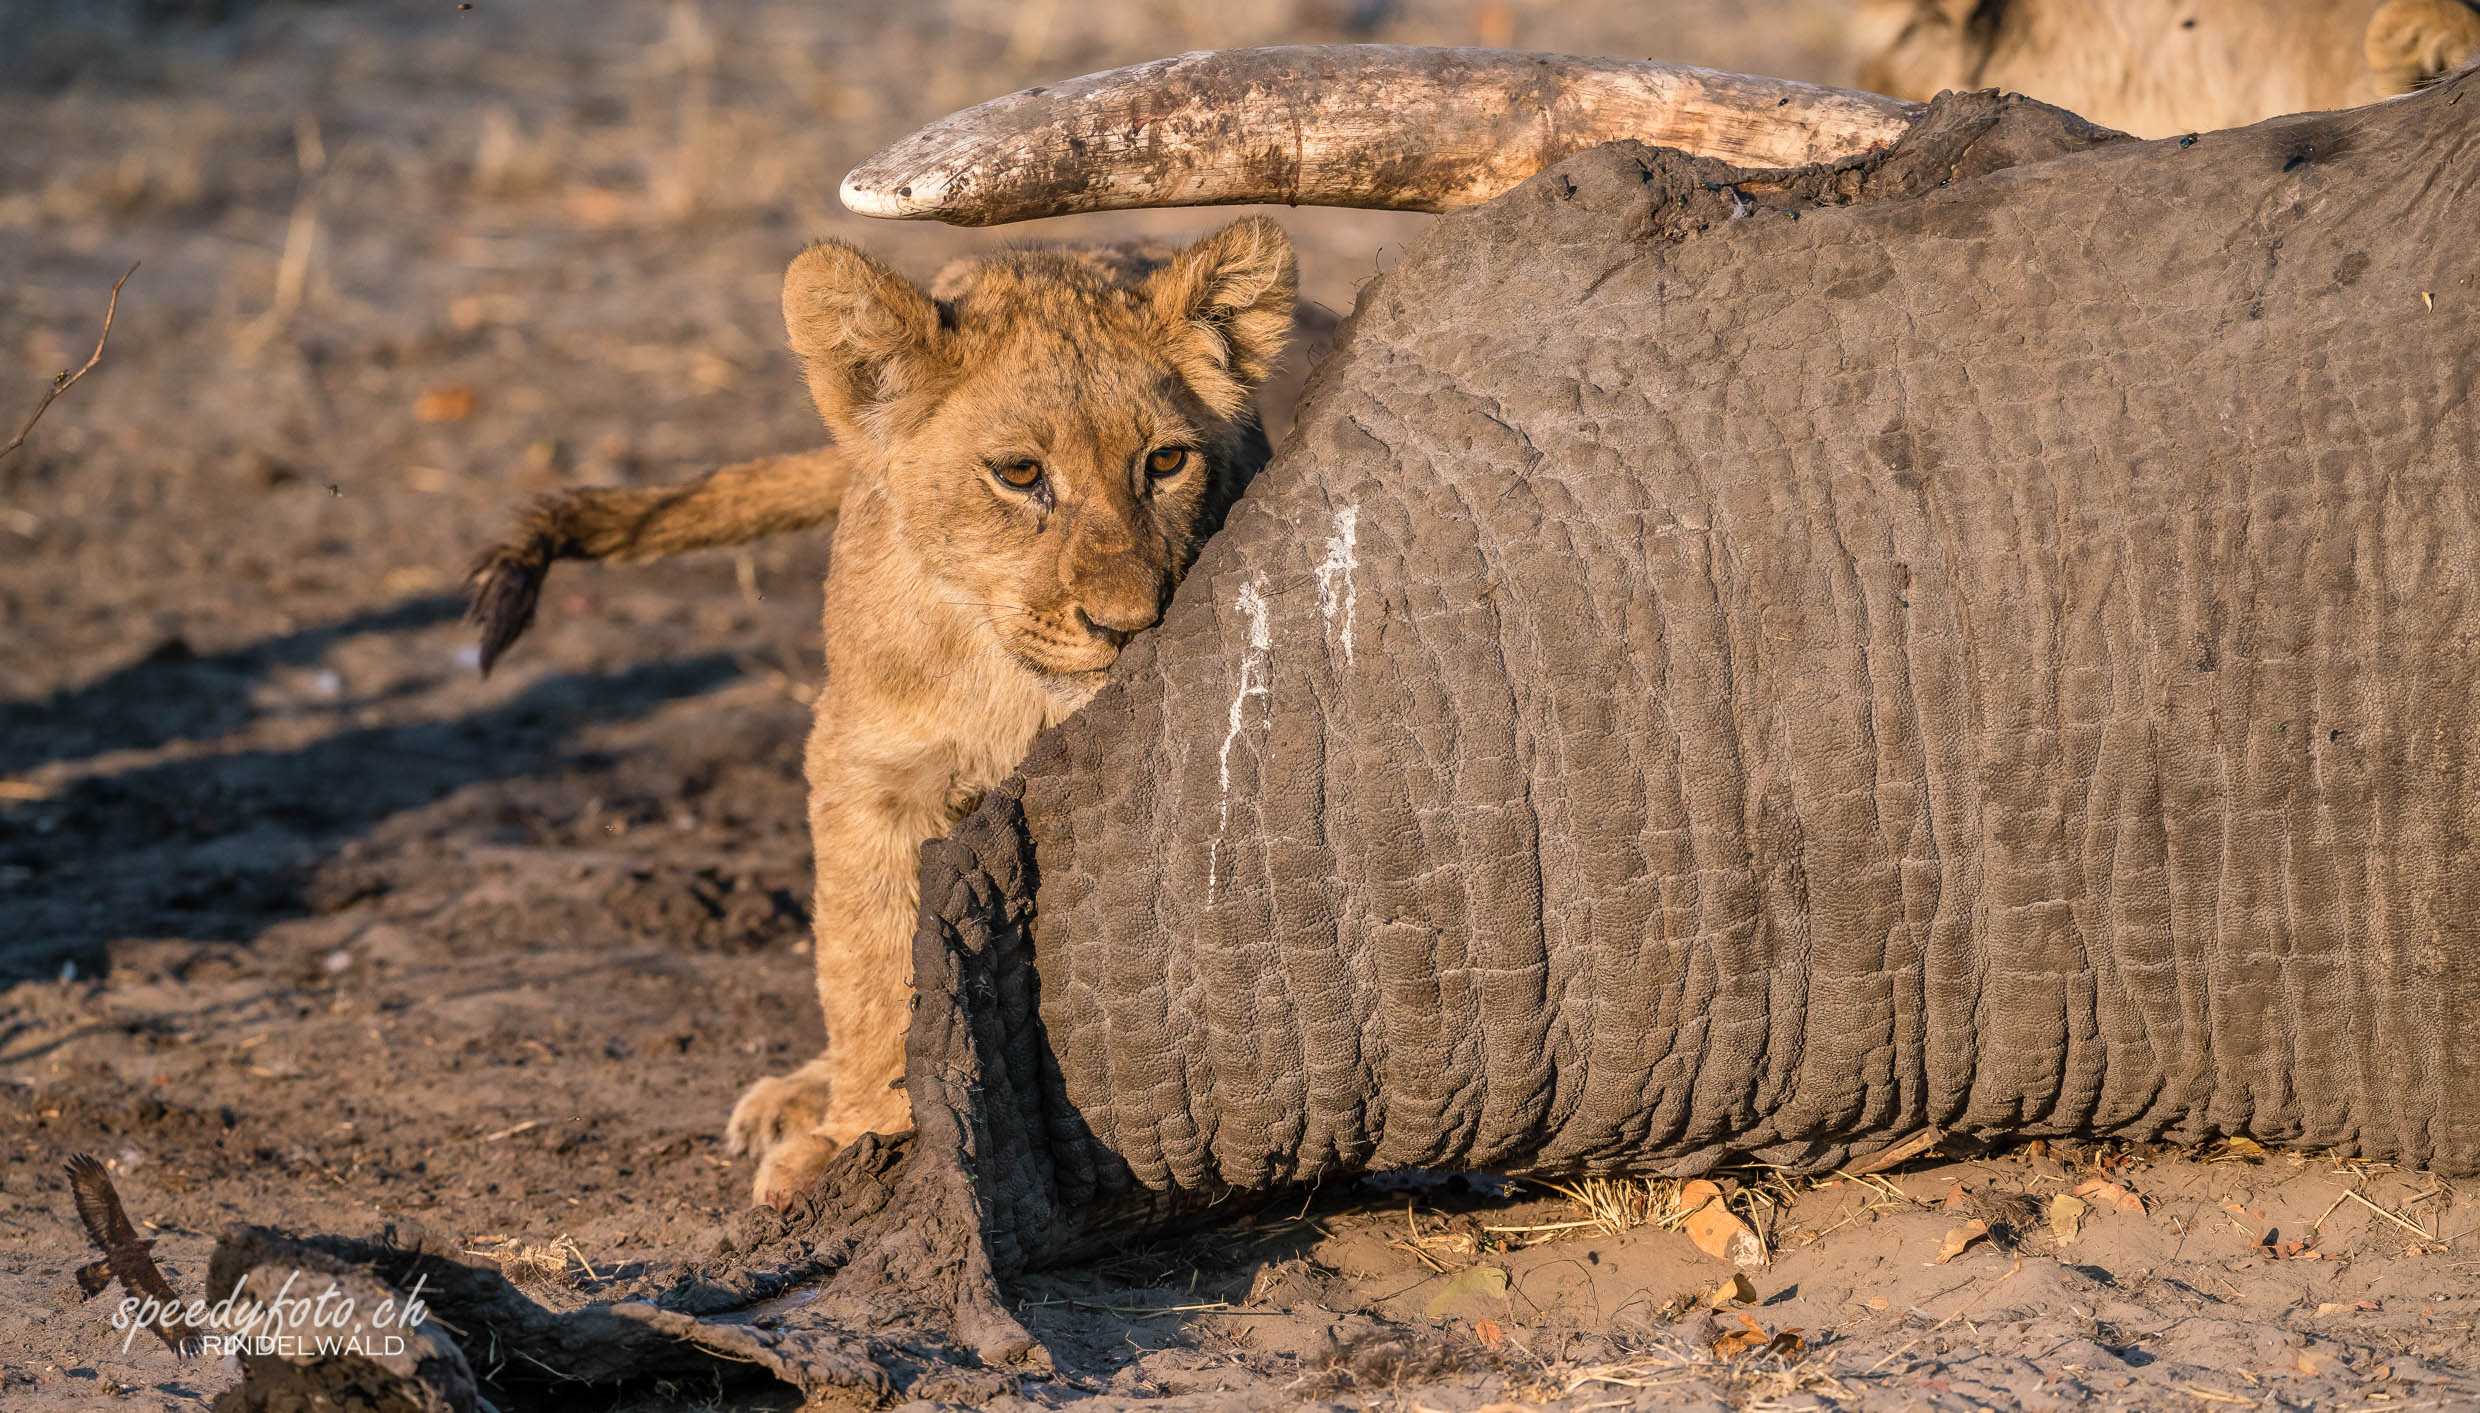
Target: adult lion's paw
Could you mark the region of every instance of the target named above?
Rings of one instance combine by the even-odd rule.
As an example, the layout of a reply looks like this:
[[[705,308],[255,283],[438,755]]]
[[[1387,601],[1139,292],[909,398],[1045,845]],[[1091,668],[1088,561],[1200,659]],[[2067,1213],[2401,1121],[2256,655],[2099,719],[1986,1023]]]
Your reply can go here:
[[[832,1093],[828,1062],[822,1055],[791,1074],[760,1079],[737,1102],[727,1124],[727,1153],[754,1153],[760,1159],[752,1187],[752,1202],[784,1210],[810,1189],[839,1145],[817,1132],[829,1115]]]

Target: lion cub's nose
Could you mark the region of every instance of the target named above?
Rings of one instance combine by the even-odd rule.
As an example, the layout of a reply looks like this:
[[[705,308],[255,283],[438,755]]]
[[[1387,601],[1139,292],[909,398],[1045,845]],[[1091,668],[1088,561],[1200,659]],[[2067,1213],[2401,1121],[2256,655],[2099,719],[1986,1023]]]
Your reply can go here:
[[[1077,617],[1094,635],[1108,640],[1115,646],[1159,621],[1172,586],[1168,574],[1142,556],[1121,552],[1079,556],[1063,566],[1062,580],[1068,602],[1075,606]]]
[[[1118,599],[1107,598],[1080,604],[1077,614],[1090,631],[1117,644],[1158,622],[1161,616],[1159,594],[1141,600],[1132,596]]]

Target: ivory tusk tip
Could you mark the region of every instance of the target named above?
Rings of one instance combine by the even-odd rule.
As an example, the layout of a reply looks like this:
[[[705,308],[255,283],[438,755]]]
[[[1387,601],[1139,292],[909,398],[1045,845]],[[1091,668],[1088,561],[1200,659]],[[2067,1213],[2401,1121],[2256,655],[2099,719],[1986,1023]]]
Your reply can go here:
[[[855,169],[845,177],[839,187],[839,198],[847,209],[859,215],[885,219],[920,219],[930,216],[936,207],[938,193],[926,192],[891,175],[875,170],[880,164],[872,162]]]

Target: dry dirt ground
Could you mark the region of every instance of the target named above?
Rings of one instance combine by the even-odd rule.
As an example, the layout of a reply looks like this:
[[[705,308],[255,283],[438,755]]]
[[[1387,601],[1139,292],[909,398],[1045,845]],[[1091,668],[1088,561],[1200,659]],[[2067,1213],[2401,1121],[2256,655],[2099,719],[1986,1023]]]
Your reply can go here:
[[[181,1280],[198,1285],[215,1230],[234,1219],[345,1233],[415,1220],[572,1303],[653,1262],[699,1256],[747,1183],[718,1140],[731,1097],[818,1047],[802,913],[808,883],[798,767],[825,545],[796,540],[644,570],[560,570],[536,633],[485,683],[457,621],[460,566],[520,496],[551,484],[667,480],[716,461],[802,447],[816,435],[776,324],[777,275],[807,237],[855,235],[917,274],[1001,239],[1200,232],[1213,213],[1151,213],[991,234],[863,224],[832,203],[840,172],[917,121],[1027,83],[1193,47],[1352,35],[1642,54],[1833,80],[1848,71],[1824,0],[1636,4],[923,0],[764,4],[574,0],[297,4],[156,0],[0,0],[0,434],[89,349],[111,280],[138,259],[105,359],[0,467],[0,1397],[10,1408],[198,1407],[230,1374],[113,1335],[106,1302],[79,1303],[62,1159],[100,1154]],[[1364,1408],[2067,1405],[2479,1407],[2480,1242],[2471,1190],[2310,1157],[2017,1151],[1931,1158],[1866,1181],[1727,1174],[1767,1256],[1743,1290],[1676,1225],[1676,1184],[1601,1194],[1605,1224],[1561,1193],[1349,1189],[1089,1268],[1034,1276],[1015,1291],[1063,1372],[1020,1387],[1026,1405]],[[1279,211],[1302,245],[1310,293],[1341,308],[1420,218]],[[583,1389],[484,1364],[506,1408],[764,1406],[750,1388]]]

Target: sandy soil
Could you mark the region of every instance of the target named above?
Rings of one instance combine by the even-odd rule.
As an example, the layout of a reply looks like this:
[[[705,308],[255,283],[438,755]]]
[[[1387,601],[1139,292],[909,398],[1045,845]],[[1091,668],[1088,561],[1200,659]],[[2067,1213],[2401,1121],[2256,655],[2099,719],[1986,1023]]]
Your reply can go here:
[[[0,467],[0,1243],[0,1402],[25,1408],[197,1407],[229,1382],[217,1365],[121,1342],[69,1277],[87,1257],[68,1214],[61,1160],[95,1151],[189,1284],[227,1220],[350,1233],[413,1220],[526,1272],[547,1300],[581,1301],[655,1262],[701,1255],[748,1179],[720,1150],[720,1119],[743,1084],[813,1052],[798,754],[815,666],[820,543],[791,541],[644,570],[562,569],[536,632],[488,683],[476,679],[454,589],[463,562],[522,494],[554,483],[656,481],[814,439],[774,314],[781,265],[810,236],[851,234],[918,274],[1002,239],[1198,233],[1215,214],[1168,212],[981,233],[862,224],[833,205],[835,178],[917,121],[1023,84],[1186,48],[1344,35],[1642,54],[1830,80],[1847,76],[1829,3],[1213,4],[1199,0],[722,4],[558,0],[328,4],[0,1],[0,431],[89,349],[110,282],[138,259],[106,358]],[[1669,1223],[1676,1184],[1634,1188],[1604,1226],[1562,1193],[1358,1189],[1021,1285],[1024,1313],[1064,1368],[1015,1395],[1042,1407],[1479,1407],[2480,1406],[2480,1212],[2468,1187],[2301,1156],[2012,1152],[1935,1156],[1869,1181],[1729,1175],[1767,1254],[1740,1301],[1707,1299],[1733,1272]],[[1276,212],[1302,244],[1310,293],[1339,308],[1422,220],[1360,213]],[[505,1406],[754,1406],[749,1389],[539,1390]],[[2143,1211],[2093,1189],[2070,1242],[2050,1222],[2056,1196],[2114,1180]],[[1941,1264],[1951,1232],[1989,1229]]]

